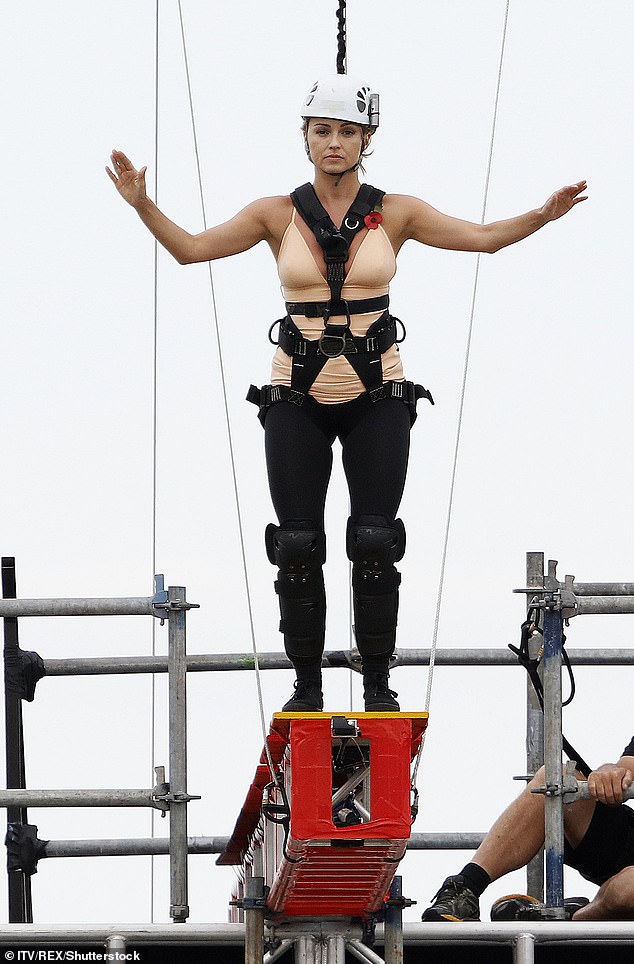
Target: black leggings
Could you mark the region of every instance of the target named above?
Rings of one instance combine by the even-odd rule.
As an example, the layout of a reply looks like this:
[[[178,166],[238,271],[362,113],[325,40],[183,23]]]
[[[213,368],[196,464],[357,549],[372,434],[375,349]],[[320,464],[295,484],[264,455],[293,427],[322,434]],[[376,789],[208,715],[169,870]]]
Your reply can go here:
[[[352,518],[367,515],[383,516],[390,521],[394,520],[403,494],[409,453],[410,409],[400,398],[385,398],[374,402],[365,394],[350,402],[331,405],[320,404],[308,395],[301,407],[286,401],[275,403],[268,410],[265,421],[265,446],[268,477],[272,500],[280,525],[296,519],[310,521],[318,528],[323,528],[325,500],[332,467],[332,445],[337,437],[342,443],[343,464],[349,490]]]

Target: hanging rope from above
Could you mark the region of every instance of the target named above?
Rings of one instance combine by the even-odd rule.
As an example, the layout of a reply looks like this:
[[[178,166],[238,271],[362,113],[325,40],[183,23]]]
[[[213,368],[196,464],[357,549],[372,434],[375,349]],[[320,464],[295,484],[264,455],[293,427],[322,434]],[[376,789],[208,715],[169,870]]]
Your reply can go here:
[[[208,262],[208,270],[212,310],[218,354],[221,387],[233,486],[235,507],[248,617],[253,655],[260,722],[264,745],[264,751],[273,781],[277,779],[277,771],[273,763],[267,738],[267,728],[265,716],[253,608],[252,604],[239,490],[232,428],[230,419],[223,350],[211,262]],[[208,227],[207,221],[197,129],[194,107],[186,37],[181,0],[177,2],[187,90],[202,218],[204,229]]]
[[[347,74],[347,56],[346,33],[346,0],[339,0],[338,8],[336,15],[338,23],[337,40],[337,54],[336,65],[338,74]]]
[[[431,647],[425,706],[425,712],[429,712],[430,707],[441,611],[452,513],[466,391],[478,288],[481,256],[479,252],[477,256],[472,292],[457,423],[444,537],[434,626]],[[505,50],[509,15],[510,0],[506,0],[499,59],[488,155],[480,223],[484,224],[486,217],[494,148]],[[425,742],[425,733],[418,751],[412,775],[412,785],[415,790],[419,765]]]

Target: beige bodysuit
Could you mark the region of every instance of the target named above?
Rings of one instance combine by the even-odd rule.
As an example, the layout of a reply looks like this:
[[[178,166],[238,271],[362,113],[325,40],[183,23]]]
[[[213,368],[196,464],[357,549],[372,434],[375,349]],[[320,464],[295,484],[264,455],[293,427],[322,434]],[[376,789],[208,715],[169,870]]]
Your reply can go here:
[[[277,264],[284,297],[287,302],[304,302],[329,301],[331,296],[329,287],[306,241],[295,222],[296,212],[294,208],[292,217],[281,242]],[[389,284],[396,272],[396,261],[392,245],[380,224],[376,229],[368,230],[359,247],[348,270],[342,292],[342,298],[349,301],[383,296],[389,292]],[[364,385],[344,355],[327,360],[308,393],[317,401],[324,404],[335,404],[353,400],[365,391]],[[292,359],[278,346],[273,358],[271,384],[290,386]],[[404,377],[398,346],[394,344],[381,356],[384,381],[402,381]],[[317,340],[323,332],[324,322],[322,318],[308,318],[302,315],[292,315],[292,320],[307,340]],[[381,310],[351,315],[350,326],[353,335],[363,335],[381,315]],[[334,324],[345,324],[345,318],[333,318],[329,320]]]

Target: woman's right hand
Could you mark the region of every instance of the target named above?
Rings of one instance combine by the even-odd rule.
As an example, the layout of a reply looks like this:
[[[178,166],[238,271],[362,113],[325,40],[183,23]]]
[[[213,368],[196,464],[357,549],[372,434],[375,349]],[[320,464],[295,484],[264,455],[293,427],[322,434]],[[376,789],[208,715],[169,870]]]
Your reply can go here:
[[[135,207],[147,198],[145,180],[146,165],[138,172],[124,153],[117,150],[112,150],[111,159],[114,171],[107,166],[105,170],[120,194],[131,206]]]

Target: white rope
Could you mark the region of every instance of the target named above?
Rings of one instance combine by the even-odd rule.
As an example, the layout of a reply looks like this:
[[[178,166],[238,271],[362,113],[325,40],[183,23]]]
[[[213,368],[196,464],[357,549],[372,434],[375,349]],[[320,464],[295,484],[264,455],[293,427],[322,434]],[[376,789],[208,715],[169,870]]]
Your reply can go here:
[[[260,672],[245,546],[232,432],[224,367],[222,345],[211,262],[208,262],[210,289],[219,363],[221,385],[229,450],[243,572],[252,648],[253,652],[257,694],[259,707],[260,720],[266,757],[272,778],[276,775],[267,741],[267,730],[264,710]],[[203,226],[207,230],[207,222],[198,142],[183,16],[182,11],[181,0],[178,0],[178,8],[191,121]]]
[[[444,584],[456,478],[468,374],[479,278],[481,254],[477,253],[470,309],[457,424],[444,537],[441,561],[438,591],[429,665],[425,707],[425,712],[429,712],[431,697]],[[497,122],[502,73],[507,34],[510,0],[506,1],[491,131],[480,224],[485,224]],[[412,782],[415,786],[421,756],[425,741],[423,736],[413,771]]]

